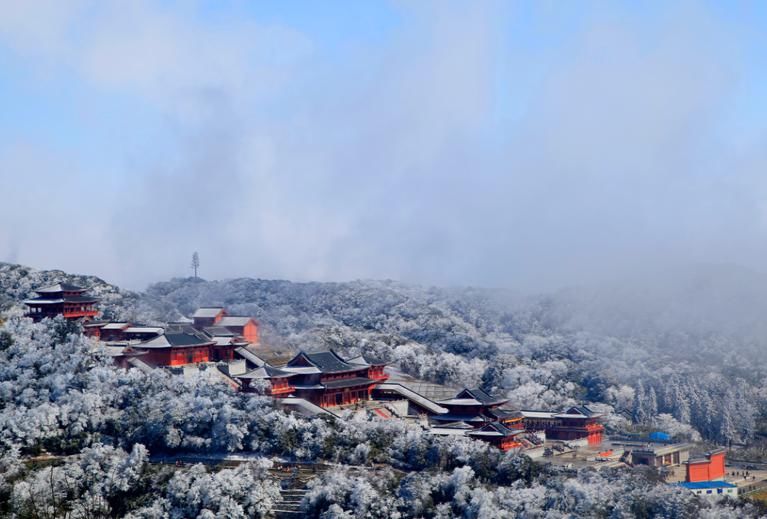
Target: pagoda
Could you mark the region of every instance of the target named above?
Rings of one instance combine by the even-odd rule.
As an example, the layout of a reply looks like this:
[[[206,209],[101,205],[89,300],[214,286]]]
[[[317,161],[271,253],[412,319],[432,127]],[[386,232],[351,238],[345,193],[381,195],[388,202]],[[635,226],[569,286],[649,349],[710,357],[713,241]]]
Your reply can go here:
[[[86,289],[67,283],[58,283],[58,284],[42,288],[35,291],[39,296],[23,302],[30,308],[26,315],[36,321],[61,315],[67,319],[80,319],[89,320],[96,316],[99,311],[93,306],[99,301],[95,297],[85,294]]]

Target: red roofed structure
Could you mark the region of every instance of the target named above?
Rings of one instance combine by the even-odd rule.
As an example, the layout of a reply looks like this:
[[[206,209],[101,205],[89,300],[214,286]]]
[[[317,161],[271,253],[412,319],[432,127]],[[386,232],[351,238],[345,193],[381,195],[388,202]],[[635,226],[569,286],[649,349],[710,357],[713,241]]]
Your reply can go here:
[[[30,308],[26,315],[36,321],[61,315],[68,319],[79,319],[90,320],[99,313],[95,306],[99,299],[85,294],[86,289],[78,286],[66,283],[58,283],[58,284],[42,288],[35,291],[39,296],[24,302]]]
[[[345,360],[333,351],[309,352],[300,351],[283,367],[273,367],[266,364],[236,377],[241,381],[243,390],[248,391],[250,387],[250,381],[254,379],[268,380],[271,385],[269,393],[276,397],[293,396],[307,400],[320,407],[332,407],[351,404],[371,399],[371,392],[376,385],[388,379],[388,375],[384,373],[385,363],[367,359],[361,356]]]
[[[517,429],[512,429],[498,422],[491,422],[476,430],[468,432],[469,437],[487,442],[503,451],[507,451],[513,449],[521,449],[524,445],[517,439],[524,431]]]
[[[192,316],[194,327],[200,330],[213,327],[218,328],[225,328],[233,333],[242,337],[250,344],[257,344],[259,341],[259,328],[258,324],[254,318],[245,316],[229,316],[224,307],[200,307]]]
[[[588,406],[573,406],[563,413],[559,413],[546,411],[522,410],[524,429],[532,431],[545,431],[547,439],[562,440],[562,441],[587,440],[588,445],[594,446],[603,443],[604,427],[600,422],[602,415],[593,411]]]

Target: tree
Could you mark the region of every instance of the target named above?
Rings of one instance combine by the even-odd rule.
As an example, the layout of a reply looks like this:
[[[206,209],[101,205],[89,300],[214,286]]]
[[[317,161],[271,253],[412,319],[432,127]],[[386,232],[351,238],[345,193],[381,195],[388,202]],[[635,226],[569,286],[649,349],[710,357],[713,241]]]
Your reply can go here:
[[[632,412],[633,418],[635,423],[641,424],[645,423],[648,417],[646,410],[646,395],[644,385],[640,379],[635,390],[635,394]]]
[[[194,271],[194,278],[197,279],[198,277],[198,269],[200,265],[199,255],[197,251],[195,251],[192,256],[191,267]]]

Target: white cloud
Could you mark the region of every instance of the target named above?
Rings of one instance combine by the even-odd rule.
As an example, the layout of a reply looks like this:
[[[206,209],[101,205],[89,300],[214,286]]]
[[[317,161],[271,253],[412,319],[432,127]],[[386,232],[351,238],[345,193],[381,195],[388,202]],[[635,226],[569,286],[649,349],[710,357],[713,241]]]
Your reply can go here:
[[[120,260],[96,271],[133,285],[185,272],[191,251],[200,250],[206,277],[249,275],[323,279],[394,277],[425,282],[546,285],[566,283],[648,263],[702,258],[758,263],[766,251],[756,241],[764,241],[763,156],[754,148],[736,146],[721,137],[721,126],[743,69],[737,32],[697,7],[667,9],[659,21],[639,23],[621,16],[588,15],[553,48],[535,40],[552,36],[555,13],[541,13],[526,48],[516,48],[508,37],[508,11],[492,3],[480,10],[457,4],[399,5],[405,23],[394,29],[385,43],[328,60],[318,42],[290,27],[264,24],[233,11],[227,23],[210,23],[192,8],[165,8],[153,3],[9,4],[0,24],[0,40],[49,71],[67,69],[92,87],[137,97],[167,117],[170,144],[137,166],[126,163],[124,192],[114,193],[116,207],[104,210],[113,253]],[[512,121],[495,112],[524,95],[524,109]],[[18,260],[35,261],[43,255],[27,242]],[[61,248],[59,254],[74,264],[79,251]]]

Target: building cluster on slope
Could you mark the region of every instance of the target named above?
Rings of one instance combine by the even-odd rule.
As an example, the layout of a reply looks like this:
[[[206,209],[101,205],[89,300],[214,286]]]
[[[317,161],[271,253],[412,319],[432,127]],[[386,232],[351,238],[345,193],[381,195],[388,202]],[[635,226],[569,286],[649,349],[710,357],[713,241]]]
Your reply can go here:
[[[495,397],[478,388],[461,390],[453,398],[435,401],[399,383],[389,382],[385,361],[367,356],[344,358],[333,351],[300,351],[283,365],[272,365],[259,357],[259,324],[251,317],[229,315],[223,307],[201,307],[188,319],[162,327],[123,322],[95,321],[97,299],[86,295],[84,289],[71,285],[61,284],[38,290],[38,297],[25,301],[30,309],[28,315],[37,320],[59,314],[71,319],[82,319],[85,333],[98,340],[119,366],[147,369],[184,366],[192,364],[219,363],[226,367],[220,370],[232,385],[245,392],[262,391],[278,399],[283,406],[311,413],[330,413],[338,407],[368,405],[382,417],[388,418],[396,414],[404,418],[423,419],[434,434],[464,435],[485,441],[503,450],[539,447],[547,438],[590,445],[601,444],[604,428],[599,422],[601,416],[584,406],[571,408],[563,412],[506,409],[507,399]]]
[[[29,307],[27,315],[37,321],[62,314],[64,318],[81,320],[85,334],[98,340],[102,343],[107,354],[113,357],[115,362],[122,367],[134,366],[149,369],[156,367],[170,367],[211,362],[224,362],[231,361],[238,357],[237,350],[258,343],[258,323],[253,317],[228,315],[224,307],[208,307],[198,309],[191,318],[164,326],[148,326],[135,323],[102,321],[93,319],[99,314],[96,308],[97,298],[87,295],[86,289],[65,282],[36,290],[38,296],[24,302]]]
[[[503,407],[509,400],[490,395],[479,388],[463,389],[450,399],[434,401],[401,384],[388,382],[384,360],[360,356],[346,360],[333,351],[310,352],[300,351],[283,366],[272,366],[254,354],[247,360],[250,369],[227,373],[237,382],[243,391],[257,391],[252,381],[259,380],[265,393],[281,399],[302,399],[320,408],[326,409],[368,402],[388,403],[397,401],[406,404],[397,412],[401,416],[426,416],[432,433],[443,435],[464,435],[485,441],[503,450],[538,447],[548,438],[594,446],[602,442],[604,428],[599,422],[601,416],[585,406],[573,407],[562,413],[542,411],[519,411]]]
[[[284,364],[273,365],[262,358],[259,342],[259,325],[253,317],[229,315],[223,307],[202,307],[190,317],[163,327],[124,322],[97,321],[97,299],[86,294],[85,289],[64,282],[36,290],[37,297],[27,300],[28,316],[36,320],[62,315],[66,318],[82,320],[84,332],[98,341],[119,366],[145,369],[216,363],[220,374],[239,390],[245,392],[263,392],[277,399],[283,407],[304,413],[333,415],[342,407],[366,407],[383,418],[399,417],[418,420],[436,435],[462,435],[484,441],[504,451],[514,449],[543,451],[545,445],[585,446],[598,451],[605,435],[601,415],[585,405],[571,407],[561,412],[506,408],[507,399],[491,395],[479,388],[465,388],[449,399],[430,399],[404,384],[390,381],[385,360],[362,355],[346,359],[333,351],[300,351]],[[724,450],[717,450],[700,459],[689,459],[691,445],[666,442],[613,441],[609,450],[603,450],[593,460],[649,465],[659,468],[686,466],[686,478],[680,485],[701,496],[737,496],[737,487],[725,481]]]

